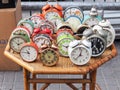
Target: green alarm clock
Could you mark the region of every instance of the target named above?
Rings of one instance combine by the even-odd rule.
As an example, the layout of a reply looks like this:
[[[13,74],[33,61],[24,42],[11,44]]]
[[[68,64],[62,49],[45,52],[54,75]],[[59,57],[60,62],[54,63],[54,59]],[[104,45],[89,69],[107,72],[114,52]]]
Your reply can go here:
[[[57,38],[57,42],[60,55],[63,56],[68,57],[68,47],[70,42],[74,40],[74,38],[71,33],[70,33],[66,31],[60,31],[62,32],[58,34]]]
[[[29,33],[32,34],[34,29],[34,23],[30,20],[23,19],[19,21],[17,25],[18,26],[23,26],[27,28],[29,28],[27,29],[31,32]]]
[[[102,17],[98,15],[97,9],[93,7],[92,9],[91,7],[91,10],[89,14],[90,15],[86,15],[85,14],[84,19],[82,23],[87,25],[91,27],[93,27],[93,26],[98,24],[100,20],[101,22],[102,18]]]

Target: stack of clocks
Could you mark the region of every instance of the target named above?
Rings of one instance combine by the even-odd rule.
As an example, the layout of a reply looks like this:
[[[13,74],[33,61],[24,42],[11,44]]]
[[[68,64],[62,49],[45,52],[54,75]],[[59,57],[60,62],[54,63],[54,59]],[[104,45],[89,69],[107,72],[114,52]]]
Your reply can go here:
[[[65,57],[69,57],[72,62],[77,65],[84,65],[88,63],[91,57],[97,57],[103,54],[106,48],[110,47],[113,43],[115,38],[115,31],[114,29],[108,20],[104,20],[99,16],[97,11],[96,8],[92,7],[89,15],[84,15],[83,10],[78,7],[70,7],[66,8],[63,12],[63,7],[59,5],[58,2],[54,5],[50,5],[47,1],[47,3],[42,9],[42,13],[36,13],[29,17],[24,19],[20,20],[17,26],[13,31],[9,41],[9,44],[12,51],[19,54],[24,61],[29,62],[33,62],[37,60],[39,60],[46,66],[52,66],[56,65],[59,59],[59,56]],[[77,39],[76,39],[75,36],[81,37]]]

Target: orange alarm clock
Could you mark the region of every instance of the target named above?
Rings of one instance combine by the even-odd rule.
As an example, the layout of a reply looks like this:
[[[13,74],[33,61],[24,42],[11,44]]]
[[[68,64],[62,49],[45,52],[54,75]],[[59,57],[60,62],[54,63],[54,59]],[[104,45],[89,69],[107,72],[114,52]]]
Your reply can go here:
[[[63,10],[62,6],[57,3],[58,4],[52,5],[48,4],[48,1],[47,3],[44,7],[43,5],[42,12],[42,13],[45,19],[50,20],[54,17],[62,17],[63,15],[62,10]]]

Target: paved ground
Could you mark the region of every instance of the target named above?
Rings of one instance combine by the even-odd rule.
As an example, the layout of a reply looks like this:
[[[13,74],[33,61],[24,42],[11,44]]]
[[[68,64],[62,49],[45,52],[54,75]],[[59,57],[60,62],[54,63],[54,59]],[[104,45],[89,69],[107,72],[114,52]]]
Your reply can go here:
[[[101,67],[98,69],[97,76],[97,82],[100,86],[102,90],[120,90],[120,62],[119,60],[120,56],[120,52],[119,53],[118,51],[118,56],[117,56],[112,60],[106,63]],[[0,74],[0,90],[23,90],[24,88],[23,83],[23,79],[22,70],[20,71],[1,71]],[[72,90],[69,87],[63,84],[54,84],[50,86],[47,90]],[[72,75],[68,76],[69,75],[61,75],[63,76],[58,75],[54,76],[56,75],[39,75],[39,77],[49,77],[47,78],[52,77],[73,77]],[[115,44],[118,50],[119,51],[120,51],[120,45],[120,41],[116,40],[118,41],[115,41]],[[82,87],[78,84],[75,84],[78,86],[79,90],[81,90],[81,88],[79,87]],[[38,87],[42,86],[40,85],[42,84],[38,85]],[[79,77],[78,75],[77,77]]]

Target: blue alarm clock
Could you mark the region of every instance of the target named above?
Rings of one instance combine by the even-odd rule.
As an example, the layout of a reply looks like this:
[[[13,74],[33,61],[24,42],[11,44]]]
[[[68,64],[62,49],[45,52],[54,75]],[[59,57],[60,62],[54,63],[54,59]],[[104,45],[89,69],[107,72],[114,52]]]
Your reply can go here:
[[[84,19],[82,23],[83,24],[85,24],[91,27],[92,27],[97,24],[100,23],[98,22],[102,20],[102,17],[99,15],[98,14],[97,10],[94,6],[92,9],[91,7],[91,10],[89,14],[90,15],[86,15],[85,14]]]

